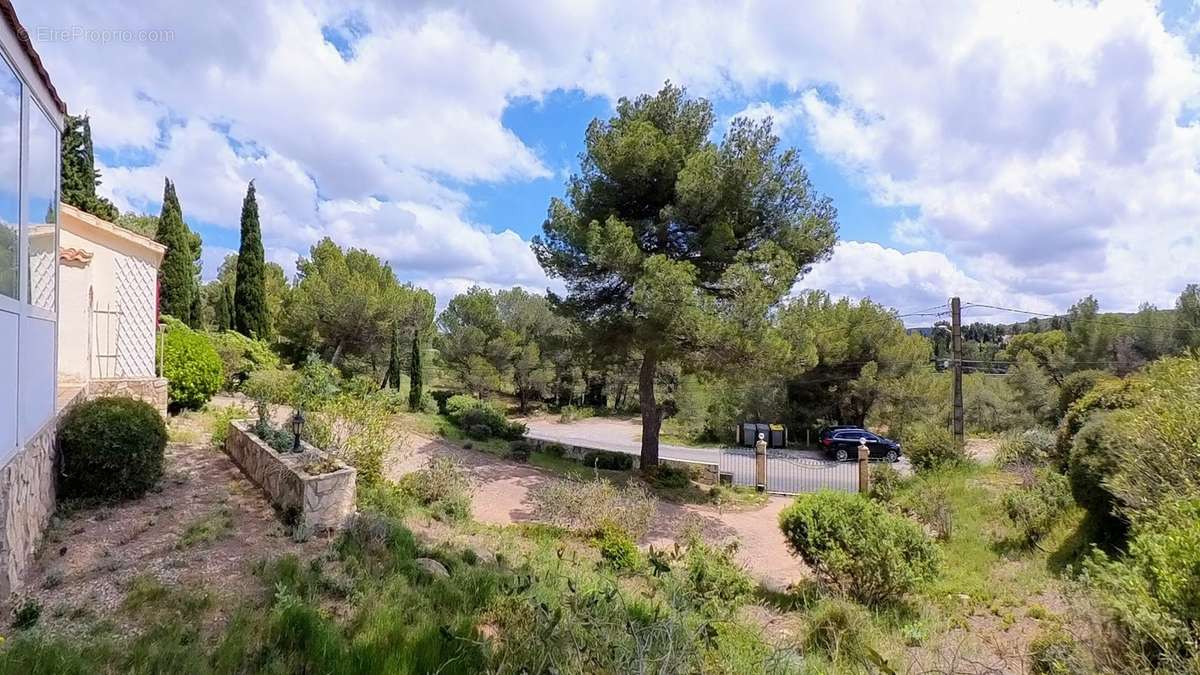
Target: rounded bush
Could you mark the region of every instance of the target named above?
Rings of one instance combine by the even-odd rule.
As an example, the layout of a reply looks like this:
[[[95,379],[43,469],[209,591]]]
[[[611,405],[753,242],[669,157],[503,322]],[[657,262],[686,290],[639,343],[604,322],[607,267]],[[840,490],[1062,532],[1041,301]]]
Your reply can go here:
[[[937,548],[917,524],[857,494],[825,491],[802,496],[780,514],[780,526],[791,550],[797,555],[825,582],[863,602],[874,604],[896,601],[936,575],[939,563]]]
[[[636,544],[632,537],[626,530],[611,522],[605,522],[599,532],[594,536],[593,541],[600,554],[603,561],[616,570],[633,570],[639,567],[641,562],[641,556]]]
[[[955,439],[949,430],[939,425],[918,424],[911,427],[904,443],[904,452],[916,470],[927,471],[963,463],[966,459],[965,451]]]
[[[163,375],[168,381],[168,394],[172,407],[179,408],[198,409],[204,406],[220,388],[223,382],[222,363],[210,340],[203,334],[195,332],[177,320],[170,320],[164,339],[163,351]]]
[[[1056,438],[1053,432],[1042,428],[1033,428],[1014,434],[1010,434],[1005,438],[996,454],[995,461],[999,466],[1038,466],[1046,463],[1053,454],[1056,442]]]
[[[66,414],[58,429],[58,440],[62,457],[62,495],[68,497],[114,499],[138,498],[156,484],[162,475],[164,451],[167,441],[167,430],[162,417],[154,407],[142,401],[123,397],[103,397],[78,404]]]
[[[508,454],[508,458],[514,461],[523,463],[528,461],[532,449],[527,441],[521,440],[510,442]]]
[[[894,467],[888,464],[879,464],[870,466],[869,494],[872,499],[886,503],[892,501],[906,480]]]
[[[474,424],[467,427],[467,435],[473,439],[478,440],[488,440],[491,436],[491,428],[484,424]]]
[[[1072,494],[1079,505],[1094,515],[1106,517],[1113,512],[1117,500],[1106,484],[1106,480],[1113,476],[1120,467],[1119,453],[1121,444],[1120,429],[1112,413],[1098,413],[1093,415],[1075,436],[1070,455],[1068,475]]]
[[[280,360],[266,341],[250,338],[229,329],[229,331],[206,333],[208,338],[221,359],[225,378],[224,387],[230,391],[239,388],[249,377],[253,371],[274,370],[280,368]]]
[[[1115,379],[1113,375],[1099,370],[1083,370],[1072,373],[1064,378],[1059,388],[1056,404],[1056,418],[1060,420],[1065,416],[1073,404],[1089,392],[1101,381],[1111,381]]]
[[[628,454],[610,451],[597,450],[587,453],[583,460],[584,465],[591,468],[620,471],[631,470],[633,467],[633,456]]]
[[[565,456],[567,452],[567,449],[564,445],[556,443],[550,443],[542,447],[542,452],[550,456],[560,458]]]

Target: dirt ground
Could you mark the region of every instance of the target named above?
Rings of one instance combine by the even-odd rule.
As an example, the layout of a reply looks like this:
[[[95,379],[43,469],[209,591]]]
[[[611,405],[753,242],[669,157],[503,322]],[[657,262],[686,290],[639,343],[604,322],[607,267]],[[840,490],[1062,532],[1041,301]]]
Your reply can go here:
[[[42,625],[77,631],[87,624],[80,618],[101,618],[123,624],[120,607],[134,578],[148,574],[163,583],[212,591],[216,604],[235,603],[258,586],[251,569],[256,561],[293,553],[305,558],[318,555],[328,547],[327,539],[316,538],[304,543],[294,543],[259,489],[219,449],[212,447],[200,417],[176,417],[171,424],[174,434],[195,439],[186,443],[172,442],[167,446],[164,477],[157,489],[140,499],[101,508],[89,508],[55,516],[42,547],[26,577],[23,596],[36,598],[42,607]]]
[[[661,547],[671,545],[688,525],[697,524],[708,540],[720,543],[738,540],[737,559],[767,587],[780,589],[807,576],[804,565],[790,554],[778,525],[778,513],[791,501],[783,497],[772,497],[765,507],[749,511],[718,511],[715,507],[658,502],[659,513],[650,532],[639,543]],[[419,468],[436,456],[450,457],[461,464],[469,474],[474,485],[473,514],[477,521],[499,525],[536,521],[530,492],[538,486],[560,478],[536,468],[507,461],[492,455],[417,436],[410,436],[404,448],[385,469],[392,479]]]

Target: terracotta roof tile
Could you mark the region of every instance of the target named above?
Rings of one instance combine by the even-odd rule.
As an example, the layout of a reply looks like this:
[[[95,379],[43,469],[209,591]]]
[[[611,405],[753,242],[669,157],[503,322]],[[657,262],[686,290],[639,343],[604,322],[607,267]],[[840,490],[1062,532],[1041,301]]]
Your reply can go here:
[[[60,248],[60,261],[64,263],[74,263],[82,265],[88,264],[93,259],[94,253],[82,249],[74,248]]]

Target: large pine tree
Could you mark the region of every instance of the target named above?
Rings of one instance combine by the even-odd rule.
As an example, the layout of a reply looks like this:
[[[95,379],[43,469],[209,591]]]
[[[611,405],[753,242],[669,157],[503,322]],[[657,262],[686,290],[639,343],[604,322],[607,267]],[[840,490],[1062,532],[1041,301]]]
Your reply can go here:
[[[409,396],[409,407],[411,411],[418,411],[421,406],[421,402],[423,385],[421,355],[420,343],[418,333],[414,331],[412,339],[412,348],[409,366],[410,383]]]
[[[119,215],[118,210],[109,200],[96,194],[96,186],[102,183],[99,179],[100,173],[95,169],[93,145],[88,116],[72,116],[68,115],[65,120],[65,126],[61,141],[61,183],[62,201],[111,222],[115,222]]]
[[[245,335],[261,338],[269,337],[270,328],[264,277],[264,255],[254,183],[251,179],[244,201],[241,217],[241,239],[236,270],[234,297],[234,329]]]
[[[193,294],[195,289],[193,241],[183,219],[174,185],[168,177],[165,181],[162,212],[159,218],[155,239],[167,249],[159,269],[159,281],[161,300],[160,307],[162,312],[188,322],[191,318]]]

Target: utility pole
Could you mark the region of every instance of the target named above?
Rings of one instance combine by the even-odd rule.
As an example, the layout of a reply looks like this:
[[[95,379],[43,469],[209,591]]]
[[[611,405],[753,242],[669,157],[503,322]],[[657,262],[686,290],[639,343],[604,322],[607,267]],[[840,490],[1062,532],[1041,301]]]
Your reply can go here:
[[[961,303],[959,297],[954,297],[950,300],[952,317],[952,348],[953,370],[953,434],[956,441],[960,444],[964,443],[964,412],[962,386],[963,363],[962,358],[961,317]]]

